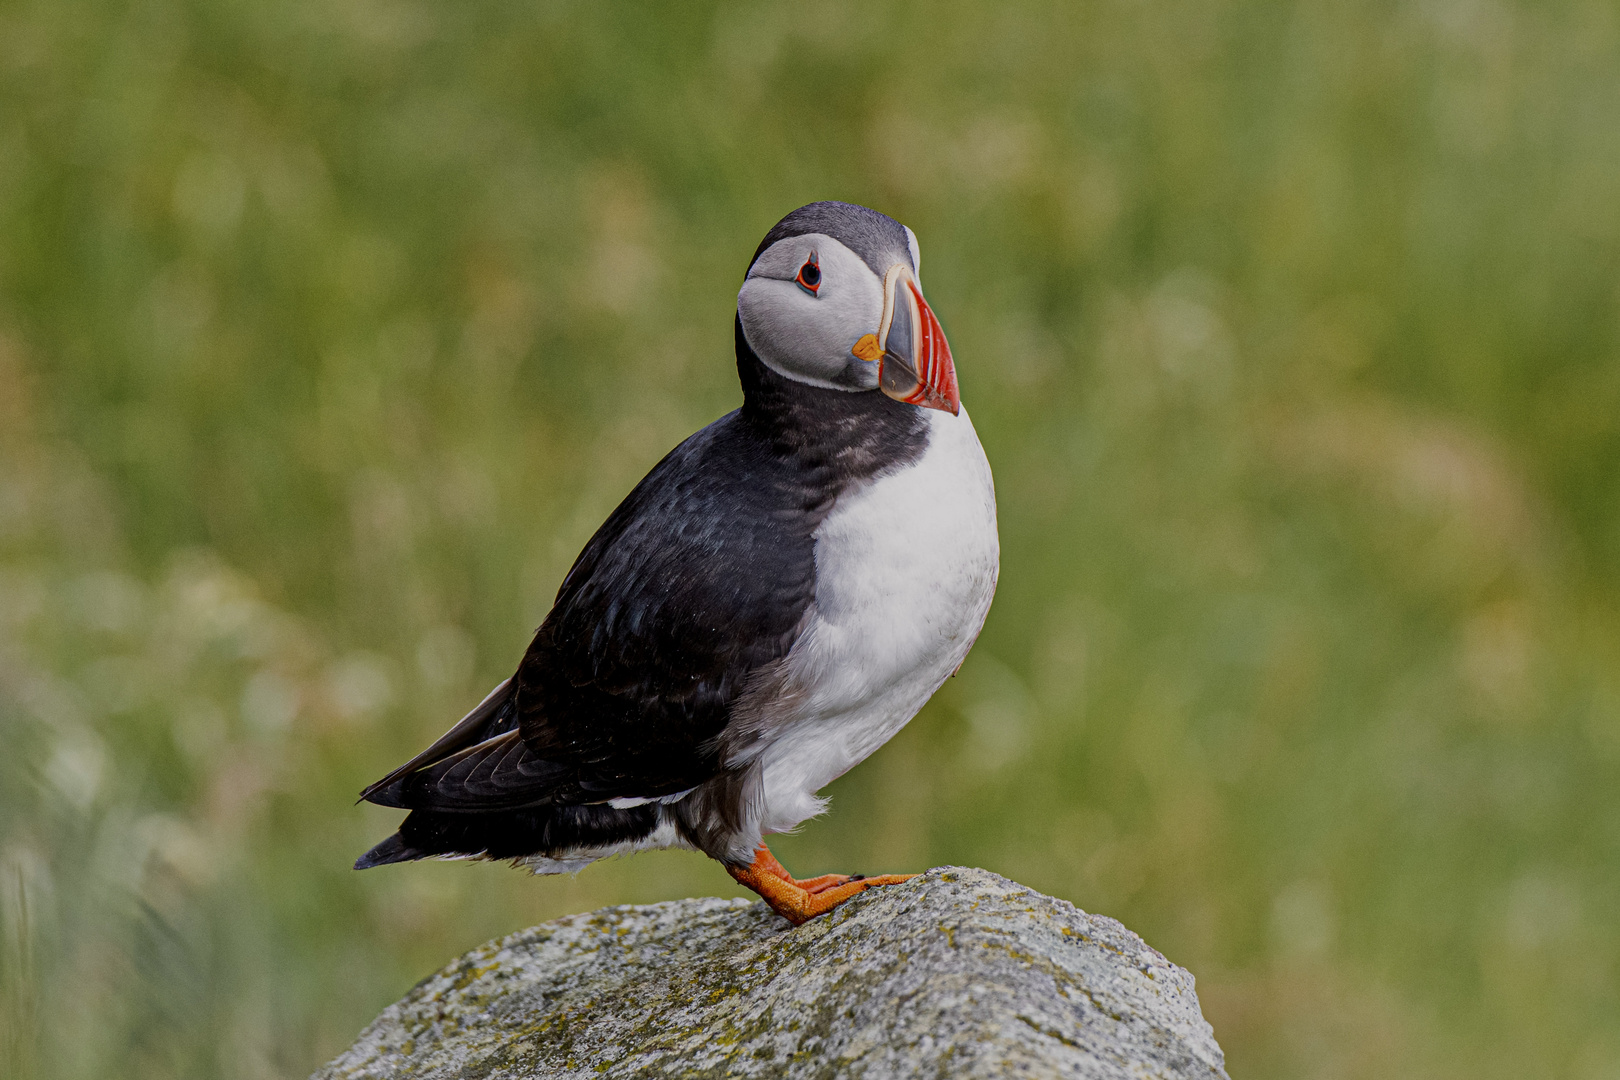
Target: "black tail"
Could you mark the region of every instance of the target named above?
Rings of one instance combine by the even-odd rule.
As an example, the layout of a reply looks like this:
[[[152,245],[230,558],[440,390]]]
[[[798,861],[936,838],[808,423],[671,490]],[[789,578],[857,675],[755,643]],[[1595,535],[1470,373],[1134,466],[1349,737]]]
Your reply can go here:
[[[414,810],[400,826],[400,831],[372,848],[354,863],[355,870],[443,855],[480,856],[495,859],[511,859],[580,847],[608,846],[645,837],[658,827],[657,807],[650,804],[627,808],[614,808],[605,804],[576,806],[544,807],[527,810],[489,813],[461,813]]]
[[[396,833],[375,846],[354,862],[354,869],[362,870],[393,863],[417,860],[431,856],[431,852],[423,851],[410,846]]]

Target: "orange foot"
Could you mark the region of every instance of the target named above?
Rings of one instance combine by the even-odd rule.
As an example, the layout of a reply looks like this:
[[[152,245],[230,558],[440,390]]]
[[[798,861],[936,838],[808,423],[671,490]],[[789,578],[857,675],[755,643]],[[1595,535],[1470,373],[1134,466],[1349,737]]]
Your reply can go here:
[[[760,895],[772,909],[795,925],[800,925],[812,918],[829,911],[851,897],[871,887],[897,884],[918,875],[912,874],[886,875],[870,877],[830,874],[804,880],[795,880],[762,843],[750,867],[738,867],[727,864],[728,872],[741,884]]]

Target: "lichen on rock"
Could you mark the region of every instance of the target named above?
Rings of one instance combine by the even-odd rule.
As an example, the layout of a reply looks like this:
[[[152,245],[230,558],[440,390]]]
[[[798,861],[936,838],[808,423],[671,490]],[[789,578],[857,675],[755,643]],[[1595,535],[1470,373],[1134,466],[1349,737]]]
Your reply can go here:
[[[1192,978],[1120,924],[981,870],[946,867],[896,886],[870,891],[795,929],[760,903],[713,898],[610,908],[557,920],[484,944],[424,981],[370,1025],[351,1048],[314,1075],[314,1080],[506,1080],[585,1077],[946,1077],[1225,1078],[1223,1055],[1198,1007]]]

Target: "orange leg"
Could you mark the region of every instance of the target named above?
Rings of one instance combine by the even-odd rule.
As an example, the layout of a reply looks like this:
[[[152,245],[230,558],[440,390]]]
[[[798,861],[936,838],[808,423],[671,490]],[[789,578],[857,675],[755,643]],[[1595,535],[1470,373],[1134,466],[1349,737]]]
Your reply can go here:
[[[812,894],[820,892],[832,887],[854,880],[865,880],[863,875],[826,874],[810,879],[795,879],[763,844],[756,853],[752,869],[771,874]]]
[[[748,867],[727,866],[728,872],[741,884],[760,895],[772,909],[796,926],[828,911],[867,888],[900,883],[917,875],[909,874],[868,877],[830,874],[800,881],[793,878],[763,843],[756,852],[754,862]]]

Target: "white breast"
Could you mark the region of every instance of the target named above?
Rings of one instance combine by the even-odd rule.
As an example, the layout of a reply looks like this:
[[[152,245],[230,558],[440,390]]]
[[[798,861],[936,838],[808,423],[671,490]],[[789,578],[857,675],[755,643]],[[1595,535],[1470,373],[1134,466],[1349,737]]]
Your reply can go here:
[[[787,658],[787,675],[796,700],[759,746],[764,832],[785,832],[823,808],[815,792],[878,749],[907,723],[964,659],[983,625],[997,581],[999,557],[993,484],[988,463],[965,408],[956,416],[929,409],[931,432],[927,450],[918,462],[843,495],[816,534],[817,591],[810,622]]]

